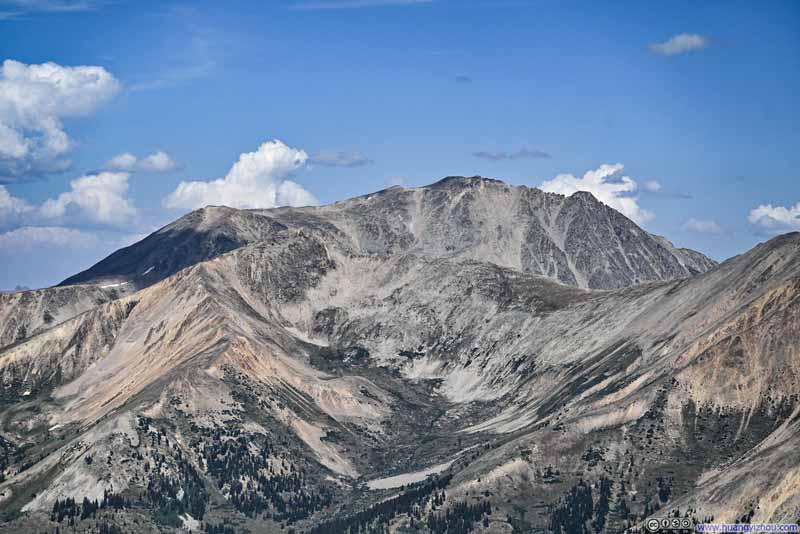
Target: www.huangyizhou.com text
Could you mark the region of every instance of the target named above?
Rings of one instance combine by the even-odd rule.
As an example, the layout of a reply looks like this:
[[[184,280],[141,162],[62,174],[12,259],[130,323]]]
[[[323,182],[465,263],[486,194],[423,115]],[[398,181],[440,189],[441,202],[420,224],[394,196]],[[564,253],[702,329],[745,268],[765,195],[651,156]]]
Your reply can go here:
[[[695,526],[697,533],[738,533],[742,532],[751,533],[796,533],[800,531],[800,526],[796,524],[765,523],[745,524],[708,523],[702,523]]]

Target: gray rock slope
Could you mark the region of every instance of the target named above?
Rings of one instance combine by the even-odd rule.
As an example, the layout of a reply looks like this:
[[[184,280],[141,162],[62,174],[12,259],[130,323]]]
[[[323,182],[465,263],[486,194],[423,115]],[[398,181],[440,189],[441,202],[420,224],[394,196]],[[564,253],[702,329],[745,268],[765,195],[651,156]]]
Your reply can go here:
[[[523,272],[545,276],[564,284],[591,289],[613,289],[642,283],[680,278],[704,272],[716,263],[699,253],[675,247],[664,238],[649,234],[621,214],[597,201],[590,193],[580,193],[567,197],[478,177],[448,177],[428,187],[409,189],[398,187],[319,208],[289,208],[252,212],[212,206],[192,213],[138,243],[117,252],[86,271],[65,280],[62,285],[121,278],[142,288],[187,266],[290,228],[327,228],[333,238],[350,241],[358,253],[385,256],[411,252],[437,258],[448,257],[486,261]]]
[[[0,347],[6,346],[49,329],[77,315],[130,292],[130,289],[123,285],[110,284],[106,286],[102,285],[81,285],[22,291],[0,295]]]
[[[783,235],[697,275],[687,276],[703,256],[677,250],[589,198],[568,199],[482,179],[456,178],[416,190],[393,189],[324,207],[246,212],[213,207],[194,214],[194,225],[213,217],[222,233],[243,243],[226,252],[198,252],[209,257],[153,282],[136,278],[159,259],[153,247],[142,264],[126,272],[99,269],[75,288],[115,279],[143,286],[0,348],[0,473],[0,532],[54,530],[54,502],[67,497],[103,501],[110,491],[124,500],[76,522],[78,529],[104,522],[139,532],[165,531],[200,521],[258,532],[364,532],[584,532],[624,532],[675,511],[692,521],[796,522],[800,508],[800,264],[800,233]],[[552,242],[589,218],[625,228],[639,243],[620,244],[617,231],[595,229],[588,242],[605,236],[613,250],[595,250],[597,269],[573,270],[582,260],[570,260],[574,283],[559,283],[558,269],[542,276],[523,255],[531,226]],[[588,280],[639,280],[645,272],[664,277],[674,267],[677,278],[600,291],[577,286]],[[534,201],[540,202],[529,219],[512,226],[512,215]],[[573,245],[553,248],[569,258],[582,258]]]

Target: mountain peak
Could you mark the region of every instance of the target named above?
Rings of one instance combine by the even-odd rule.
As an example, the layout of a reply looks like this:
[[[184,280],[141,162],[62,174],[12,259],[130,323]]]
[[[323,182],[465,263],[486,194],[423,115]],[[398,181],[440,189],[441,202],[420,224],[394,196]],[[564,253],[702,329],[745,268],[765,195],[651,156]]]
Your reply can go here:
[[[699,253],[676,248],[665,239],[653,236],[585,191],[567,197],[542,193],[539,189],[511,186],[499,180],[478,176],[449,176],[431,185],[411,189],[393,188],[320,207],[239,210],[222,206],[209,206],[186,215],[134,245],[117,252],[86,271],[68,279],[63,284],[85,283],[94,280],[128,281],[139,287],[150,285],[190,265],[273,236],[289,229],[301,229],[326,241],[335,240],[352,248],[352,253],[373,256],[398,256],[411,253],[433,258],[458,258],[491,263],[525,273],[540,275],[566,285],[590,289],[612,289],[649,282],[671,280],[705,272],[716,263]]]
[[[453,176],[448,176],[426,187],[434,188],[468,186],[470,187],[481,184],[494,184],[504,186],[509,186],[501,180],[484,177],[477,175],[468,177],[466,176]]]
[[[591,192],[587,191],[578,191],[567,197],[577,201],[592,203],[601,203]]]

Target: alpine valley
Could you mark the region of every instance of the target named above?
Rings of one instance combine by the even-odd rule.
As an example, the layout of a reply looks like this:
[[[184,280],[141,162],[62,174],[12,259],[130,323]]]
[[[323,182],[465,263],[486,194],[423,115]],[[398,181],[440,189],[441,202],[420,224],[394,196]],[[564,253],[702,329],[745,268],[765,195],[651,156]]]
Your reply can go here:
[[[0,533],[144,533],[192,530],[216,533],[610,533],[643,530],[647,518],[676,517],[694,522],[794,523],[800,513],[800,233],[781,235],[721,264],[650,234],[588,193],[563,196],[480,177],[450,177],[423,188],[396,187],[322,207],[245,210],[210,206],[193,212],[54,287],[0,295]]]

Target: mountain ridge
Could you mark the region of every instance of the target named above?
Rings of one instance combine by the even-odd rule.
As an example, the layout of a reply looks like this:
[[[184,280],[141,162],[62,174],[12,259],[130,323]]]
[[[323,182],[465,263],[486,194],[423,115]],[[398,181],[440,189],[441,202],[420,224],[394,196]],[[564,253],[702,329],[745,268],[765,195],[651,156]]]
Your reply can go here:
[[[254,240],[226,251],[211,246],[184,260],[192,264],[0,348],[0,450],[0,506],[20,514],[0,526],[0,532],[56,526],[47,516],[60,498],[102,500],[109,490],[137,504],[97,513],[103,521],[124,521],[146,532],[195,522],[235,524],[252,532],[343,532],[343,525],[380,528],[399,533],[416,527],[427,533],[448,517],[472,517],[466,532],[507,533],[516,528],[577,532],[569,519],[588,510],[576,496],[589,496],[593,506],[583,520],[608,533],[640,529],[646,520],[676,510],[692,520],[779,522],[795,520],[800,509],[799,466],[792,458],[800,439],[800,232],[779,236],[702,273],[609,289],[584,289],[513,266],[515,240],[502,232],[485,232],[497,199],[509,199],[505,184],[461,186],[458,178],[439,186],[459,193],[396,189],[327,207],[246,211],[207,207],[151,239],[162,244],[189,228],[210,224],[226,239],[251,232]],[[91,284],[54,288],[90,290],[127,281],[118,274]],[[130,264],[141,274],[154,258],[150,247]],[[579,221],[589,219],[580,201],[566,207]],[[547,197],[514,189],[525,200],[532,194],[548,210]],[[5,303],[0,319],[24,308]],[[540,216],[554,221],[567,204]],[[44,297],[38,297],[30,313],[40,314]],[[479,261],[480,254],[507,262]],[[60,318],[77,311],[68,304]],[[602,247],[600,237],[584,246]]]
[[[171,274],[192,262],[210,258],[294,225],[307,227],[311,219],[335,233],[341,232],[360,239],[354,246],[359,253],[384,254],[402,253],[411,248],[435,256],[460,252],[466,256],[553,278],[568,285],[597,289],[610,289],[648,281],[670,279],[703,272],[717,263],[699,253],[677,248],[660,236],[652,236],[620,214],[584,192],[567,197],[522,186],[511,186],[495,179],[450,176],[428,186],[410,189],[398,186],[320,207],[233,211],[229,208],[211,206],[197,210],[148,236],[145,240],[117,252],[85,271],[63,281],[59,286],[103,280],[125,280],[140,288]],[[176,248],[171,258],[151,257],[151,250]],[[206,217],[218,222],[221,227],[209,232]],[[608,251],[600,258],[595,258],[591,250]],[[174,264],[172,257],[183,258],[182,263]],[[557,220],[564,208],[570,213]],[[360,221],[371,213],[372,221]],[[424,229],[414,228],[418,224],[426,225]],[[491,202],[481,202],[493,195]],[[505,210],[505,217],[497,215]]]

